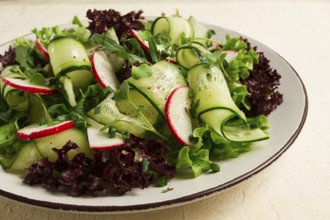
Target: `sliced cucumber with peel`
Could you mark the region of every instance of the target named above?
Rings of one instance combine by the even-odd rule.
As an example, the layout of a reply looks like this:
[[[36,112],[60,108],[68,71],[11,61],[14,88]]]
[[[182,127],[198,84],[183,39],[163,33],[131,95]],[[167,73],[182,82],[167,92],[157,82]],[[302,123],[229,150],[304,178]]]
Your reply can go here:
[[[79,70],[85,70],[90,72],[91,68],[91,64],[89,58],[83,45],[78,41],[70,37],[57,37],[50,41],[48,48],[51,63],[54,74],[57,77]],[[80,81],[85,81],[80,78],[77,79]],[[87,81],[86,84],[90,83],[90,81]],[[76,73],[72,74],[76,76]],[[69,76],[72,77],[74,76]]]
[[[190,16],[188,20],[192,26],[192,27],[194,31],[194,38],[198,38],[193,40],[196,42],[198,42],[206,46],[208,35],[209,29],[198,21],[195,17],[191,16]]]
[[[61,132],[57,134],[27,142],[16,154],[11,161],[1,160],[3,166],[7,172],[20,173],[24,173],[28,167],[29,167],[34,163],[43,158],[48,158],[49,161],[55,161],[57,158],[57,154],[51,149],[54,148],[61,149],[67,142],[69,140],[75,143],[79,146],[81,152],[85,153],[87,157],[91,157],[93,152],[89,147],[88,139],[86,135],[83,131],[74,128]],[[80,151],[72,150],[68,154],[70,160]]]
[[[25,111],[29,109],[29,95],[27,92],[17,89],[5,84],[4,86],[3,84],[3,89],[2,94],[8,105],[13,109],[17,111]]]
[[[246,123],[246,126],[242,126],[238,129],[232,129],[228,126],[226,126],[226,122],[231,119],[237,117],[241,119],[245,122],[247,121],[245,115],[236,105],[232,99],[225,79],[221,70],[217,67],[204,64],[199,64],[189,70],[187,74],[189,86],[191,87],[194,93],[194,103],[197,106],[195,110],[198,118],[205,122],[209,126],[218,134],[226,138],[231,141],[238,142],[246,142],[262,140],[268,138],[268,134],[261,129],[257,128],[252,130]]]
[[[31,142],[27,142],[16,154],[14,158],[12,160],[8,165],[7,167],[4,167],[7,172],[18,173],[19,173],[23,174],[30,165],[36,162],[41,159],[42,159],[42,157],[35,144],[32,140]]]
[[[42,157],[46,157],[51,161],[53,161],[57,159],[57,154],[51,149],[53,148],[61,149],[69,140],[77,144],[80,149],[80,151],[85,153],[88,157],[91,157],[93,152],[90,148],[89,145],[87,137],[85,132],[76,128],[72,128],[61,132],[57,134],[42,138],[35,139],[34,142],[40,153]],[[79,152],[75,150],[71,150],[70,152],[69,150],[69,158],[71,158],[76,154]]]
[[[159,34],[168,35],[171,39],[171,44],[174,45],[174,44],[180,46],[182,45],[182,41],[181,39],[182,35],[183,35],[188,38],[193,37],[194,35],[194,31],[192,26],[190,22],[187,20],[181,17],[177,16],[165,16],[163,17],[158,17],[153,23],[151,30],[152,34],[155,35]]]
[[[75,96],[75,92],[79,92],[79,89],[84,89],[94,81],[94,77],[91,71],[91,63],[84,47],[80,42],[70,37],[57,37],[50,41],[48,48],[50,60],[54,74],[63,83],[69,102],[71,106],[76,106]]]
[[[184,67],[188,69],[189,69],[195,65],[200,64],[202,61],[203,58],[204,60],[207,54],[211,54],[211,52],[201,44],[196,42],[189,45],[184,45],[179,48],[176,54],[176,59],[179,64]]]
[[[130,85],[135,89],[141,93],[157,110],[164,118],[164,110],[166,101],[171,92],[176,88],[187,85],[186,81],[180,70],[177,65],[166,61],[161,61],[151,66],[152,74],[151,76],[146,76],[139,79],[135,79],[131,77],[127,80]]]
[[[60,81],[63,86],[64,92],[65,90],[65,94],[67,97],[67,99],[69,103],[72,107],[76,106],[77,104],[75,97],[74,86],[73,88],[73,83],[70,77],[66,76],[62,76],[59,81]]]
[[[104,125],[105,126],[111,126],[115,128],[119,131],[127,131],[132,134],[142,137],[146,129],[142,122],[137,119],[138,118],[132,117],[131,117],[120,112],[117,106],[116,107],[116,102],[113,100],[111,96],[109,96],[104,100],[97,106],[93,109],[88,112],[88,116],[95,120],[97,122]]]
[[[159,118],[159,114],[157,110],[154,107],[141,93],[136,90],[132,88],[129,91],[129,97],[133,102],[135,105],[141,107],[140,112],[146,117],[149,122],[153,125],[157,122]],[[138,116],[136,108],[127,100],[121,100],[116,102],[116,104],[120,112],[124,114],[135,118]]]

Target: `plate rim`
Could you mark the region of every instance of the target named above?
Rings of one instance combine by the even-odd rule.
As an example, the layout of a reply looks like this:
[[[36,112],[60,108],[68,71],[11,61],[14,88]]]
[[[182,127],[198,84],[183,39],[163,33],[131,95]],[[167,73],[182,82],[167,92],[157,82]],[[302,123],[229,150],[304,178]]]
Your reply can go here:
[[[278,159],[296,140],[303,128],[307,118],[309,105],[308,95],[306,87],[299,74],[290,63],[274,50],[264,44],[253,38],[227,28],[210,24],[205,24],[209,27],[214,28],[220,28],[226,32],[230,32],[253,41],[266,48],[287,64],[288,66],[293,72],[297,78],[300,85],[301,85],[304,97],[304,109],[298,127],[282,147],[274,154],[262,163],[249,171],[243,174],[214,187],[202,191],[177,198],[159,202],[122,206],[99,206],[77,205],[45,201],[29,198],[0,189],[0,196],[6,197],[8,199],[30,206],[58,211],[62,211],[84,213],[106,213],[117,214],[149,211],[153,210],[169,208],[189,203],[209,197],[209,196],[219,194],[225,190],[237,185],[245,180],[250,178],[266,168]],[[4,47],[5,45],[9,45],[15,40],[11,40],[0,45],[0,47]],[[20,36],[25,38],[33,35],[30,33]],[[60,27],[71,25],[69,24],[57,25]]]

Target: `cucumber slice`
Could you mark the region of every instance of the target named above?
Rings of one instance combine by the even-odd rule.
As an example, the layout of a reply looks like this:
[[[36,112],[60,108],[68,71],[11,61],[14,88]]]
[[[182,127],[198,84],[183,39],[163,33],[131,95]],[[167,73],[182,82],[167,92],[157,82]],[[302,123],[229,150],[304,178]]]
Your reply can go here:
[[[130,85],[144,96],[155,108],[164,118],[164,110],[166,101],[171,92],[176,88],[187,85],[186,81],[179,68],[174,64],[170,63],[166,61],[161,61],[151,66],[152,71],[152,75],[150,76],[143,77],[139,79],[135,79],[131,77],[127,80]]]
[[[41,159],[42,159],[42,157],[33,141],[31,141],[24,145],[17,153],[7,168],[5,167],[6,172],[19,173],[25,173],[27,168],[34,163]]]
[[[93,153],[94,152],[90,149],[86,133],[76,128],[72,128],[67,130],[66,130],[54,135],[49,136],[42,138],[35,139],[34,142],[42,157],[46,157],[51,161],[55,161],[57,158],[57,154],[51,149],[53,148],[61,149],[68,141],[71,141],[77,144],[81,151],[85,153],[87,157],[91,157]],[[79,152],[75,150],[70,150],[68,156],[69,154],[69,159],[70,159]]]
[[[64,76],[63,75],[60,79],[60,81],[63,85],[64,90],[66,95],[67,95],[67,99],[69,103],[72,107],[76,106],[77,104],[75,97],[74,89],[73,87],[73,83],[70,77]]]
[[[29,96],[27,92],[14,88],[8,85],[4,85],[3,88],[3,96],[9,106],[13,109],[17,111],[24,111],[28,110],[29,106]]]
[[[206,64],[199,64],[188,71],[187,75],[187,79],[190,86],[194,92],[194,101],[199,103],[196,109],[198,116],[199,117],[206,112],[215,109],[224,109],[228,110],[232,112],[240,118],[246,121],[246,118],[243,112],[237,107],[232,99],[225,79],[221,71],[218,67],[214,66],[210,66]]]
[[[60,37],[52,39],[48,46],[48,50],[50,58],[50,62],[52,66],[55,77],[60,77],[65,75],[71,78],[73,87],[76,89],[80,89],[85,87],[89,85],[93,80],[93,75],[91,71],[91,64],[89,58],[85,49],[83,45],[78,41],[72,38],[68,37]]]
[[[206,45],[207,40],[206,40],[208,37],[208,33],[209,29],[207,28],[198,21],[195,17],[191,16],[190,16],[188,20],[192,26],[192,27],[194,31],[194,38],[205,38],[203,39],[199,39],[193,40],[205,45]]]
[[[231,141],[238,142],[245,142],[262,140],[268,138],[268,135],[261,129],[250,129],[247,125],[236,128],[225,126],[227,121],[235,117],[239,117],[246,123],[246,118],[243,112],[237,107],[232,99],[225,79],[221,71],[218,67],[212,66],[205,64],[200,64],[188,70],[188,82],[194,93],[194,101],[197,105],[196,110],[197,116],[214,130],[218,134],[226,138]]]
[[[263,130],[259,128],[250,128],[248,124],[240,126],[230,126],[224,125],[222,129],[225,136],[228,140],[233,140],[236,142],[254,142],[264,140],[269,138],[269,134]]]
[[[141,93],[134,89],[130,89],[129,92],[129,98],[133,101],[136,106],[142,106],[141,111],[142,113],[153,126],[158,120],[159,116],[158,112],[154,107]],[[116,102],[116,104],[120,112],[131,117],[137,118],[136,117],[138,116],[135,107],[127,100],[121,100]]]
[[[108,96],[105,100],[103,100],[100,104],[90,111],[88,113],[89,116],[97,122],[106,126],[111,126],[115,128],[119,131],[127,131],[132,134],[136,136],[142,137],[146,129],[142,122],[141,122],[136,118],[125,115],[120,112],[116,105],[116,102],[110,97],[112,96]]]
[[[48,114],[47,110],[46,105],[41,97],[37,95],[31,94],[29,96],[29,120],[31,124],[37,124],[41,122],[41,121],[50,117]]]
[[[196,43],[196,42],[189,45],[185,45],[179,48],[176,54],[176,59],[179,64],[184,67],[188,69],[189,69],[195,65],[199,64],[203,58],[204,56],[205,58],[206,54],[210,54],[211,52],[204,47],[204,46],[199,43]]]
[[[5,155],[0,155],[0,164],[2,167],[2,168],[6,170],[7,168],[8,170],[12,162],[12,158],[11,157],[3,156]]]
[[[16,66],[18,65],[14,65],[12,66],[8,66],[4,68],[1,72],[1,75],[2,77],[11,75],[12,73],[11,69],[15,66]]]
[[[181,38],[183,34],[186,38],[193,37],[194,33],[191,23],[187,20],[181,17],[175,16],[167,16],[165,17],[158,17],[154,22],[152,25],[151,30],[152,34],[155,35],[159,34],[168,35],[171,39],[171,45],[175,44],[179,46],[183,44]]]
[[[11,108],[17,111],[26,111],[29,107],[28,97],[28,93],[25,92],[21,90],[19,90],[2,82],[2,77],[20,77],[20,75],[15,73],[12,73],[11,68],[12,70],[13,66],[8,66],[3,69],[1,73],[0,84],[0,95],[2,95],[4,99]]]

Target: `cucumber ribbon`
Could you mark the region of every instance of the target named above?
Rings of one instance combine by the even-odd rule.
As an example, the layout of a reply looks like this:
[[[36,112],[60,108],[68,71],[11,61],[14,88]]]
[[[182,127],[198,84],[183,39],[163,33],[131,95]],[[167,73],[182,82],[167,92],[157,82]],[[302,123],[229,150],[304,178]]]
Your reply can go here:
[[[237,107],[230,94],[226,81],[220,68],[206,64],[199,64],[190,69],[187,74],[189,86],[193,89],[194,95],[195,111],[198,118],[206,123],[213,131],[231,141],[238,142],[247,142],[268,139],[268,134],[260,128],[251,128],[247,122],[247,119],[244,113]],[[227,124],[228,121],[234,118],[238,118],[245,123],[235,124]]]

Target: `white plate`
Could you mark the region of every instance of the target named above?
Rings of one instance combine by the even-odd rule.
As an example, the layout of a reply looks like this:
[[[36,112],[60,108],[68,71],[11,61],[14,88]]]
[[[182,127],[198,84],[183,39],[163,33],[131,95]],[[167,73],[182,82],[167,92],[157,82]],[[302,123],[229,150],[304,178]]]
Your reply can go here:
[[[305,88],[300,78],[295,70],[283,58],[266,46],[252,39],[247,37],[253,46],[257,46],[259,51],[263,51],[266,56],[271,60],[271,66],[276,69],[282,76],[279,89],[284,98],[284,103],[274,112],[269,117],[271,127],[269,140],[258,143],[254,145],[253,150],[240,156],[239,158],[232,159],[221,162],[221,171],[217,173],[204,175],[194,179],[182,179],[176,178],[170,181],[167,187],[161,188],[152,187],[145,189],[136,189],[120,197],[82,197],[74,198],[58,193],[52,193],[40,187],[30,187],[21,183],[22,179],[15,175],[6,173],[0,168],[0,195],[4,196],[17,201],[36,206],[58,210],[107,213],[143,211],[163,208],[175,206],[193,201],[217,193],[246,179],[265,168],[279,157],[294,142],[301,130],[306,119],[308,107],[308,100]],[[235,36],[242,35],[229,30],[214,26],[208,26],[214,29],[217,33],[216,39],[224,41],[226,33]],[[11,42],[0,46],[0,54],[7,50]],[[174,189],[164,194],[161,192],[169,186]],[[25,37],[31,37],[30,34]]]

